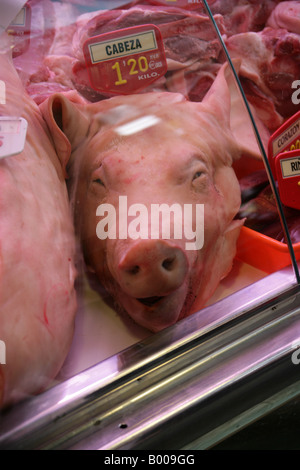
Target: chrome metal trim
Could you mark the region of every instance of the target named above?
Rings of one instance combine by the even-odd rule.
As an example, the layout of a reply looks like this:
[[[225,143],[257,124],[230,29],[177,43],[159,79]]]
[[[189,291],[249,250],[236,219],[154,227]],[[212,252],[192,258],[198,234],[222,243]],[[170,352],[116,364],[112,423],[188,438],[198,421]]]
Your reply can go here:
[[[291,355],[300,336],[300,293],[291,266],[271,275],[200,311],[169,328],[131,347],[41,394],[29,399],[2,413],[0,427],[0,449],[146,449],[165,448],[178,449],[188,445],[187,439],[192,442],[256,405],[262,400],[262,390],[256,395],[255,388],[264,382],[263,390],[267,398],[295,382],[300,367],[292,364]],[[223,409],[224,415],[219,408],[221,403],[226,404]],[[288,374],[282,371],[282,363]]]
[[[229,437],[244,429],[249,425],[253,423],[289,402],[293,399],[299,397],[300,385],[300,381],[297,381],[270,397],[242,413],[229,420],[224,424],[216,428],[192,442],[188,443],[182,450],[197,450],[210,449]]]

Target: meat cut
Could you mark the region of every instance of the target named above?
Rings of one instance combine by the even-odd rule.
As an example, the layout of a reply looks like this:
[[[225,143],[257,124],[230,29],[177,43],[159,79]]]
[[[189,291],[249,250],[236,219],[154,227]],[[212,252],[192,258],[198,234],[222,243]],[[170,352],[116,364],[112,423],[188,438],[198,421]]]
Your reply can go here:
[[[47,128],[38,107],[27,95],[13,66],[9,53],[5,51],[6,38],[2,35],[1,39],[0,70],[1,83],[5,83],[5,103],[0,104],[0,115],[14,118],[18,115],[29,123],[24,150],[19,154],[0,159],[0,220],[0,338],[6,346],[6,363],[0,366],[0,407],[6,406],[26,397],[40,392],[48,386],[58,372],[66,356],[72,340],[76,307],[75,279],[76,275],[75,262],[75,236],[70,211],[64,173],[53,147]],[[1,140],[5,138],[2,129]]]
[[[147,92],[153,90],[179,92],[192,101],[201,101],[211,86],[225,58],[218,38],[202,4],[180,2],[181,8],[167,5],[167,2],[158,0],[123,2],[123,6],[108,10],[97,10],[98,2],[90,2],[90,12],[82,14],[76,1],[59,3],[48,0],[28,0],[33,12],[38,7],[36,18],[47,17],[47,21],[34,21],[33,40],[29,49],[24,55],[15,58],[15,65],[28,92],[38,104],[55,92],[65,92],[76,89],[87,101],[95,102],[113,95],[96,91],[90,84],[83,52],[83,44],[88,38],[114,31],[142,24],[155,24],[161,31],[168,67],[167,74],[142,91]],[[256,112],[256,116],[268,129],[271,134],[286,118],[298,111],[291,99],[291,87],[294,81],[299,79],[299,29],[297,29],[297,2],[279,2],[275,0],[226,2],[222,0],[208,2],[217,25],[231,57],[241,59],[240,78],[247,98]],[[44,45],[35,50],[37,40]]]

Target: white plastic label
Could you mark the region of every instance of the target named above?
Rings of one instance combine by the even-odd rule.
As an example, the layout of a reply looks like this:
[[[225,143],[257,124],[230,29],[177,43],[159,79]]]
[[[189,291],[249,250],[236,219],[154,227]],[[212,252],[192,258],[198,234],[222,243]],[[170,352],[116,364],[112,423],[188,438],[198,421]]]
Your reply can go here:
[[[300,156],[299,156],[295,158],[287,158],[283,159],[280,161],[282,172],[282,176],[283,178],[287,178],[296,176],[300,176]]]
[[[10,156],[15,155],[23,151],[26,139],[27,127],[28,126],[27,122],[24,118],[4,117],[0,117],[0,159]]]
[[[6,29],[18,14],[26,2],[27,1],[21,0],[1,0],[0,9],[0,34]]]
[[[16,26],[25,27],[26,23],[26,9],[27,8],[23,7],[14,19],[10,24],[10,26]]]

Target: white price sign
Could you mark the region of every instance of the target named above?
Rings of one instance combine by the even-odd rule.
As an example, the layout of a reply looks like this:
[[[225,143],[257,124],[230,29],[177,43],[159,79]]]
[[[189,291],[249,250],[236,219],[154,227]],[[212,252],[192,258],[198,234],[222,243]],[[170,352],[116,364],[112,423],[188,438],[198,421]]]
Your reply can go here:
[[[0,117],[0,159],[10,156],[15,155],[23,151],[26,139],[27,127],[28,126],[27,121],[23,118],[4,117]]]

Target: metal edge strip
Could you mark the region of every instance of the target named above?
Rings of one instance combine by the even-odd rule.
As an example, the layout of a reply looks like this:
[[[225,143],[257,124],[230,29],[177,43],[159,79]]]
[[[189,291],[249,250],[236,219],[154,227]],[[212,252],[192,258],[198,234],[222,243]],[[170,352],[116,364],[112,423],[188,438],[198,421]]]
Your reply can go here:
[[[236,319],[242,319],[245,313],[270,301],[283,294],[290,295],[290,291],[299,291],[291,268],[287,268],[265,278],[246,288],[199,312],[158,334],[153,336],[102,362],[66,381],[53,387],[37,397],[33,397],[5,412],[1,415],[0,432],[0,448],[1,442],[18,440],[29,434],[37,431],[58,417],[75,413],[94,393],[98,393],[106,388],[112,389],[121,383],[125,384],[138,372],[151,367],[158,362],[163,363],[165,358],[184,348],[188,350],[193,342],[207,334],[214,334],[217,329]]]

